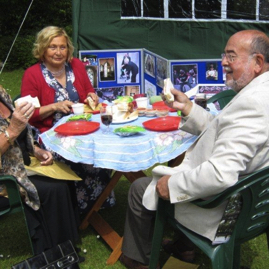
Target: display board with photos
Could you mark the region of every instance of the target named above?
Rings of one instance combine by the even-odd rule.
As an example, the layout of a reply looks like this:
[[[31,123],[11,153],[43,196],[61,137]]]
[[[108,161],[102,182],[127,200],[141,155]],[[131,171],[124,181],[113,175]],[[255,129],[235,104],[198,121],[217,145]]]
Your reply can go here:
[[[128,95],[132,96],[139,93],[146,93],[148,97],[158,95],[162,92],[164,80],[169,77],[173,83],[175,88],[185,93],[186,92],[196,87],[198,92],[205,93],[210,96],[227,89],[225,85],[225,74],[222,67],[220,59],[186,60],[169,60],[146,49],[132,49],[128,50],[104,50],[90,51],[84,50],[79,52],[79,57],[84,64],[89,78],[101,101],[106,100],[110,102],[114,100],[119,96]]]
[[[208,94],[213,95],[219,92],[227,89],[224,83],[226,78],[221,64],[221,60],[213,59],[207,59],[205,60],[177,60],[170,61],[170,69],[171,79],[176,89],[180,90],[184,93],[197,86],[199,92]]]
[[[102,50],[92,51],[83,50],[79,52],[79,56],[85,67],[90,80],[101,102],[106,100],[110,102],[114,100],[119,96],[127,95],[130,96],[143,92],[142,85],[144,82],[142,56],[142,49],[134,49],[130,50]]]
[[[144,50],[143,52],[144,56],[144,92],[150,97],[156,95],[157,95],[162,91],[164,84],[163,80],[169,77],[170,77],[169,68],[169,60],[166,59],[145,49]]]

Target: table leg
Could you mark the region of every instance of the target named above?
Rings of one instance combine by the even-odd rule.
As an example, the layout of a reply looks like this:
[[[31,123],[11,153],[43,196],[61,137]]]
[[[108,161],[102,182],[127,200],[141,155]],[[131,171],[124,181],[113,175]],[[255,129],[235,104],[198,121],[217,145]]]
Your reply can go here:
[[[122,242],[123,238],[118,235],[112,228],[97,212],[93,212],[89,220],[89,222],[98,233],[111,248],[113,250],[106,262],[109,266],[115,263],[119,258],[122,252],[121,251]]]
[[[100,208],[105,200],[114,188],[123,174],[131,183],[138,178],[146,176],[142,171],[132,172],[125,172],[115,171],[110,181],[106,187],[96,201],[93,207],[86,216],[80,225],[80,229],[86,229],[90,223],[93,227],[110,247],[113,250],[110,256],[107,260],[107,264],[110,265],[114,264],[119,258],[122,252],[121,251],[122,242],[123,238],[119,236],[117,232],[113,230],[113,228],[97,213]]]
[[[84,230],[85,229],[88,227],[91,216],[94,212],[98,212],[98,211],[102,205],[105,200],[109,195],[119,180],[122,175],[122,172],[120,172],[116,171],[113,175],[110,181],[102,193],[98,198],[92,208],[88,213],[82,222],[80,226],[80,229]]]

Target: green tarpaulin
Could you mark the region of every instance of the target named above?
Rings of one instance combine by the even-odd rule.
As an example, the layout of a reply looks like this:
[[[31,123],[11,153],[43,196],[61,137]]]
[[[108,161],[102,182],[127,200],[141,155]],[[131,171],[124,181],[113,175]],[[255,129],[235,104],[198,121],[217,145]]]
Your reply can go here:
[[[202,59],[219,58],[229,37],[234,33],[240,30],[247,29],[259,29],[269,34],[269,26],[265,23],[258,23],[222,21],[209,21],[205,22],[197,21],[179,21],[136,19],[130,19],[126,20],[121,18],[121,0],[73,0],[73,40],[77,50],[93,50],[118,49],[145,48],[168,59]]]

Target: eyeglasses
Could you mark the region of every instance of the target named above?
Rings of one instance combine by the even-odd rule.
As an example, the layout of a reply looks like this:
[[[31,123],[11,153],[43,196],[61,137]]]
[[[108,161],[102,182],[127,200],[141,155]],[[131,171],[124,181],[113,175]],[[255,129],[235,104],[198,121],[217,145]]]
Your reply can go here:
[[[226,60],[231,63],[235,61],[235,60],[238,56],[237,55],[233,55],[228,53],[222,53],[221,56],[223,61],[224,58],[228,59]]]
[[[233,63],[237,57],[239,57],[238,55],[234,55],[227,53],[222,53],[221,55],[222,59],[222,61],[225,57],[229,63]],[[254,55],[259,54],[258,52],[254,52],[250,54],[249,53],[248,57],[254,57]]]

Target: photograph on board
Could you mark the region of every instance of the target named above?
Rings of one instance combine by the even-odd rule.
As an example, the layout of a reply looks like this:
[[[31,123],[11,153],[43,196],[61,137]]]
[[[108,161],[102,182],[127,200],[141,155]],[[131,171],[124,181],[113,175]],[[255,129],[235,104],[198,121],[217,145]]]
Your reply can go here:
[[[172,79],[175,89],[179,90],[184,93],[188,91],[197,85],[198,81],[197,82],[198,70],[197,64],[180,64],[178,65],[173,65],[172,78]]]
[[[140,93],[140,86],[132,85],[127,85],[129,86],[125,86],[125,95],[130,96],[134,97],[133,96]]]
[[[151,97],[157,95],[157,90],[156,86],[147,80],[145,80],[145,92],[147,95],[149,99]]]
[[[162,58],[158,57],[156,57],[156,81],[157,85],[163,88],[164,84],[164,79],[166,79],[168,75],[168,69],[167,71],[168,61]]]
[[[206,65],[206,80],[218,80],[218,63],[216,62],[207,62]]]
[[[155,57],[152,55],[146,52],[144,54],[144,63],[145,73],[146,73],[151,76],[155,78]]]
[[[98,87],[98,80],[97,69],[97,65],[86,65],[85,68],[88,76],[90,80],[92,85],[94,88]]]
[[[98,64],[99,78],[100,82],[113,81],[115,81],[115,59],[113,58],[101,58],[98,60]]]
[[[139,63],[139,53],[137,52],[126,52],[122,53],[117,53],[117,83],[119,84],[134,83],[138,83],[140,82],[139,73],[140,68]]]
[[[125,87],[109,87],[107,88],[99,88],[95,89],[96,93],[99,98],[99,102],[102,103],[105,101],[111,102],[115,100],[118,96],[122,96],[125,95],[124,88]]]

